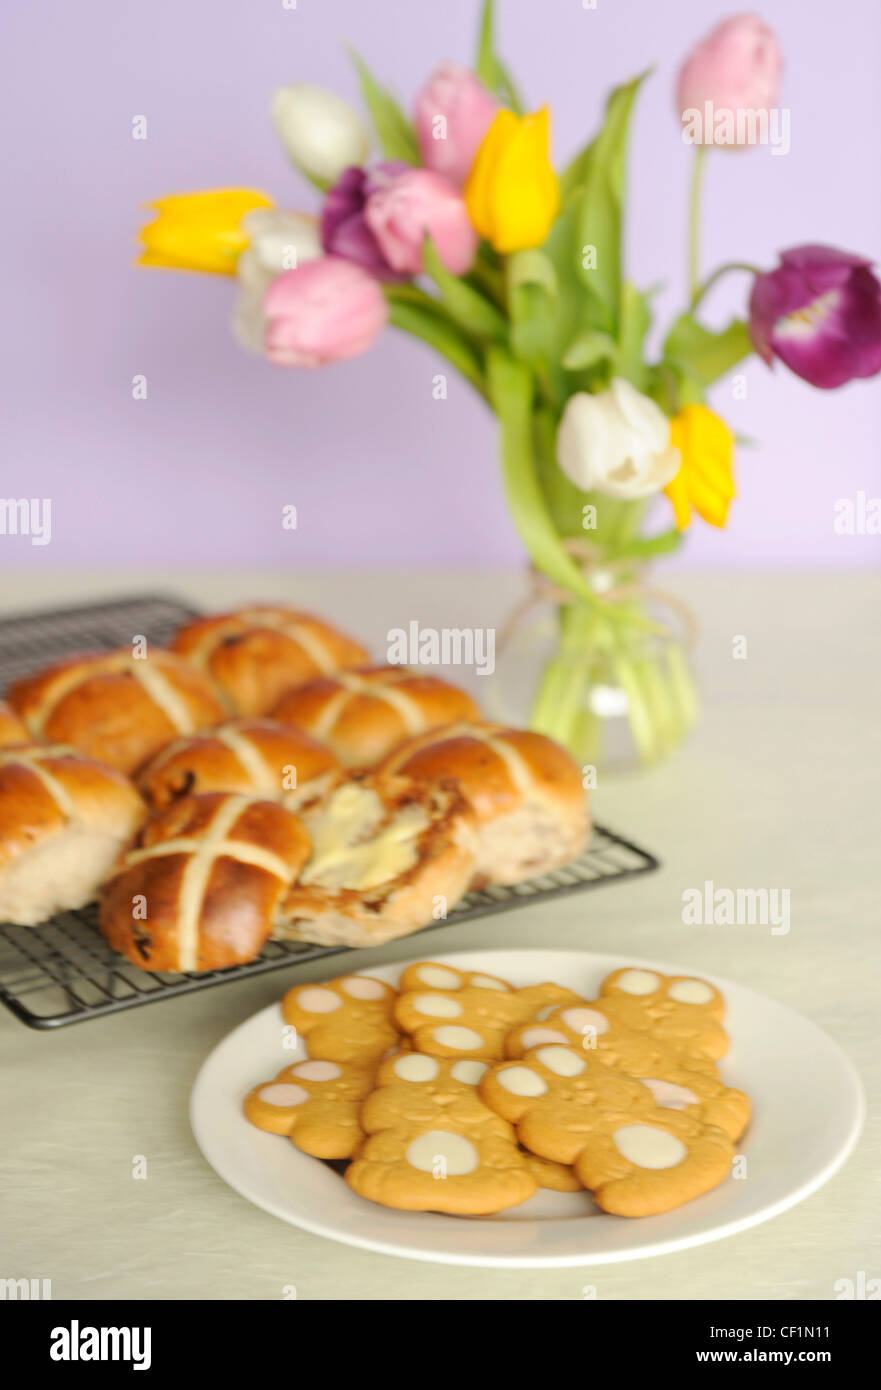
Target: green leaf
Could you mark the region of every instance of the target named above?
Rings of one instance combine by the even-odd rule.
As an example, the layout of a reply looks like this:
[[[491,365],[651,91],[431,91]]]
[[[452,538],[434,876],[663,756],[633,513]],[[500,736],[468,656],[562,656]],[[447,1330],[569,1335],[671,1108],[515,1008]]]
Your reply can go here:
[[[591,304],[592,325],[617,337],[620,324],[623,209],[628,130],[635,97],[646,74],[614,90],[608,100],[604,125],[590,148],[578,162],[580,180],[573,202],[577,210],[577,244],[579,252],[578,266],[582,283]]]
[[[418,145],[412,126],[391,94],[377,82],[364,62],[353,48],[349,52],[358,73],[362,95],[371,116],[384,155],[387,159],[400,160],[412,165],[419,165],[421,161]]]
[[[580,150],[563,172],[559,176],[561,203],[565,207],[583,184],[596,141],[592,140]]]
[[[523,114],[523,104],[513,80],[495,52],[494,23],[494,0],[484,0],[478,34],[478,47],[475,62],[475,72],[480,80],[488,90],[499,97],[517,114]]]
[[[492,341],[502,341],[507,338],[508,324],[504,315],[482,294],[446,269],[430,237],[425,237],[423,258],[426,271],[436,283],[440,292],[442,302],[452,318],[469,332],[482,339]]]
[[[472,384],[485,400],[489,400],[482,355],[479,349],[445,313],[440,305],[414,286],[385,286],[385,295],[389,305],[389,323],[429,344]]]
[[[599,330],[588,329],[579,333],[566,350],[562,359],[562,366],[568,370],[574,371],[594,366],[601,361],[614,361],[618,351],[618,345],[613,337]]]
[[[562,545],[546,503],[540,484],[532,444],[533,377],[529,368],[503,349],[495,347],[488,350],[487,361],[490,400],[499,418],[502,438],[502,468],[507,498],[516,527],[536,567],[554,581],[598,609],[605,608]]]
[[[663,345],[663,359],[680,375],[692,379],[700,389],[712,384],[753,351],[747,325],[743,320],[735,319],[722,331],[707,330],[690,313],[685,313],[675,321]]]
[[[581,149],[573,158],[560,176],[561,197],[564,204],[583,186],[596,155],[596,149],[604,132],[601,133]],[[626,94],[633,89],[633,93],[653,70],[649,69],[630,82],[614,90],[610,95],[606,111],[606,122],[608,123],[614,105],[623,94],[626,101]],[[632,104],[632,94],[630,100]]]

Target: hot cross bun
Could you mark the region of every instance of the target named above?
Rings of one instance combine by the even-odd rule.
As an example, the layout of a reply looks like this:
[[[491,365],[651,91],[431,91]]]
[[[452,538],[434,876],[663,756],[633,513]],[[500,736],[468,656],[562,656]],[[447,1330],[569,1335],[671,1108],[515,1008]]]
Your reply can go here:
[[[475,886],[512,883],[547,873],[577,857],[586,844],[589,827],[586,796],[578,767],[564,749],[544,735],[483,723],[458,723],[404,743],[381,764],[384,770],[428,781],[443,777],[454,779],[476,816],[478,834]]]
[[[230,712],[247,715],[265,714],[274,706],[285,691],[341,669],[362,664],[369,658],[366,649],[327,623],[310,614],[289,607],[257,604],[234,612],[197,619],[178,630],[171,647],[212,678]]]
[[[11,685],[7,698],[19,718],[27,725],[31,737],[68,745],[125,773],[133,773],[171,739],[219,722],[225,716],[210,681],[180,657],[163,649],[150,647],[139,657],[129,649],[71,657]]]
[[[285,694],[272,711],[275,719],[302,727],[330,747],[345,767],[368,767],[374,765],[404,741],[456,721],[480,718],[478,708],[469,695],[435,676],[416,674],[400,666],[378,666],[343,672],[317,680]]]
[[[31,741],[27,728],[6,702],[0,700],[0,747],[10,746],[27,743]]]
[[[342,780],[334,790],[300,812],[313,846],[309,859],[285,898],[276,935],[284,938],[354,946],[379,944],[444,918],[467,890],[474,865],[474,828],[470,811],[453,784],[426,784],[406,778],[370,775]]]
[[[137,781],[149,805],[159,810],[182,796],[215,791],[237,792],[280,801],[291,811],[328,789],[340,765],[332,752],[306,733],[266,719],[243,718],[229,721],[211,730],[169,743],[142,771]]]
[[[122,848],[145,818],[146,809],[134,787],[121,773],[63,747],[33,744],[0,750],[0,920],[31,926],[43,922],[57,912],[82,908],[96,897],[100,885]]]
[[[276,922],[278,909],[286,888],[310,855],[310,840],[300,820],[277,803],[234,794],[213,793],[189,797],[173,804],[147,823],[133,845],[122,854],[101,895],[100,926],[109,943],[135,965],[151,971],[194,972],[223,968],[248,961],[259,955]]]

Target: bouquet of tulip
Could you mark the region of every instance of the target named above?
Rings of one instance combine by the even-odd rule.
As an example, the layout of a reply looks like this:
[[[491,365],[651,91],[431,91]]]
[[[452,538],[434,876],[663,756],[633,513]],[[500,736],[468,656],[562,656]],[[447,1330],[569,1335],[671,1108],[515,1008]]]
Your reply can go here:
[[[555,604],[558,640],[537,686],[531,723],[595,764],[599,759],[604,693],[620,696],[638,754],[649,762],[676,744],[695,716],[694,690],[683,646],[668,625],[663,596],[644,581],[646,563],[675,549],[694,516],[723,528],[734,493],[732,431],[704,402],[710,387],[754,351],[770,365],[776,357],[814,386],[828,388],[881,371],[881,287],[865,258],[812,244],[786,251],[774,271],[729,263],[700,280],[697,252],[701,171],[710,144],[749,144],[775,107],[781,64],[776,37],[754,15],[729,18],[693,51],[680,72],[677,105],[695,151],[691,198],[689,302],[668,329],[655,358],[646,351],[653,291],[639,289],[623,270],[624,198],[629,118],[645,74],[611,91],[602,128],[560,173],[550,163],[548,107],[525,115],[514,83],[495,51],[492,0],[483,5],[475,69],[445,63],[419,93],[412,121],[356,56],[361,88],[383,158],[368,163],[368,141],[360,117],[335,95],[304,83],[275,92],[272,117],[291,158],[322,194],[319,218],[278,209],[268,196],[245,189],[164,198],[143,234],[142,264],[233,274],[239,285],[233,325],[241,343],[283,366],[317,368],[365,353],[387,322],[427,342],[473,386],[498,417],[506,498],[531,562],[537,595]],[[753,276],[747,314],[715,332],[697,314],[709,286],[734,270]],[[649,525],[659,493],[669,500],[669,522]]]

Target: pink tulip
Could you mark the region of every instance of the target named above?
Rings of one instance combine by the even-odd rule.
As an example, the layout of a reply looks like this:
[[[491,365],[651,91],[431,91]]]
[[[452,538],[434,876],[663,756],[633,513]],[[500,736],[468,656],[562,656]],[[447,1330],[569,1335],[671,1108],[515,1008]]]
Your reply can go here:
[[[470,70],[455,63],[445,63],[436,70],[417,98],[415,113],[416,132],[424,166],[447,177],[458,187],[464,186],[479,147],[498,109],[498,103]]]
[[[387,320],[387,304],[379,284],[371,275],[354,263],[334,256],[326,256],[284,273],[274,280],[265,296],[266,331],[264,344],[267,357],[277,365],[315,368],[327,365],[360,355],[371,347]]]
[[[394,270],[411,275],[420,273],[423,268],[423,245],[426,235],[430,236],[446,269],[455,275],[464,274],[472,264],[478,240],[462,198],[449,180],[431,170],[412,168],[392,179],[368,198],[365,210],[365,217],[385,259]]]
[[[777,39],[773,31],[755,14],[741,14],[727,18],[691,51],[679,75],[677,98],[679,112],[694,111],[730,114],[735,123],[739,112],[766,112],[777,105],[782,67],[782,57]],[[713,144],[713,119],[703,127],[703,137],[694,143]],[[733,137],[721,142],[717,135],[715,143],[739,144],[744,142]]]

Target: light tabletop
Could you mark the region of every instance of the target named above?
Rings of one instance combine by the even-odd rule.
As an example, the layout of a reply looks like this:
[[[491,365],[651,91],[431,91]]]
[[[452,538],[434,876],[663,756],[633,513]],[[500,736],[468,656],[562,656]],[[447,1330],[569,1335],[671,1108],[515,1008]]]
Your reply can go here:
[[[753,574],[682,572],[667,583],[692,604],[702,627],[696,661],[704,711],[695,733],[674,758],[647,772],[600,776],[593,807],[599,820],[655,852],[663,862],[658,873],[351,955],[284,970],[51,1032],[30,1030],[1,1008],[3,1146],[0,1231],[5,1278],[50,1279],[55,1299],[282,1299],[288,1286],[309,1300],[581,1300],[593,1289],[597,1299],[832,1299],[838,1280],[881,1277],[879,983],[879,725],[881,576],[868,573]],[[376,963],[494,944],[617,952],[667,961],[688,972],[726,975],[803,1012],[840,1043],[861,1073],[869,1098],[869,1119],[858,1148],[837,1176],[805,1202],[756,1229],[691,1251],[599,1269],[489,1271],[418,1263],[335,1244],[277,1221],[227,1188],[199,1155],[188,1124],[188,1095],[202,1060],[226,1033],[296,982]],[[209,609],[275,596],[321,612],[367,640],[381,658],[388,630],[416,618],[423,627],[498,626],[523,589],[516,574],[329,574],[292,576],[0,576],[0,612],[142,592],[171,592]],[[785,935],[757,925],[684,925],[681,895],[709,880],[717,887],[790,889],[791,929]],[[502,681],[455,672],[477,693]],[[147,1179],[132,1176],[146,1158]]]

